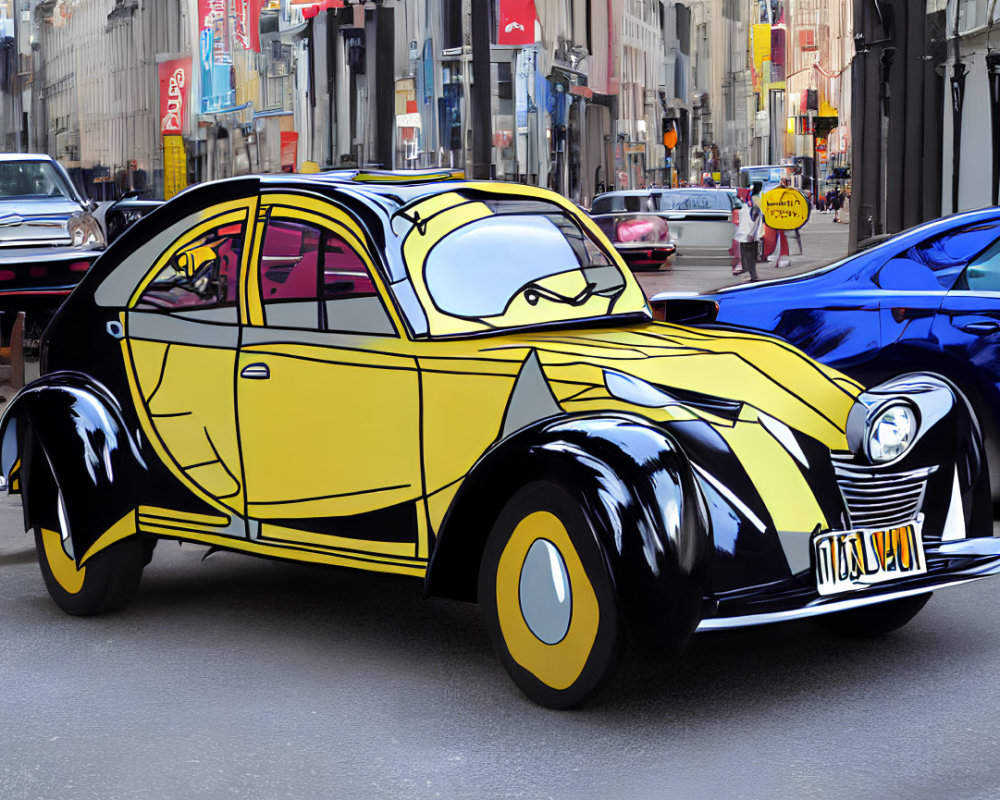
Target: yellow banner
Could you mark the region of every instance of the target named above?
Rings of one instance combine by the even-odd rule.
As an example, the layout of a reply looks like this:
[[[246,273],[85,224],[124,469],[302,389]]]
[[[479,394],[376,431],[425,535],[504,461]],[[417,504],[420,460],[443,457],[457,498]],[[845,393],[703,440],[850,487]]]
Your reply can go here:
[[[168,200],[174,196],[187,186],[187,173],[186,152],[182,136],[176,135],[163,136],[164,172],[164,198]]]
[[[758,76],[763,72],[763,63],[765,60],[770,61],[771,57],[771,26],[766,24],[757,24],[752,26],[752,42],[753,64]]]
[[[760,203],[765,224],[773,230],[782,230],[786,231],[799,229],[808,221],[810,213],[810,207],[804,195],[797,189],[779,186],[766,192],[761,195]]]

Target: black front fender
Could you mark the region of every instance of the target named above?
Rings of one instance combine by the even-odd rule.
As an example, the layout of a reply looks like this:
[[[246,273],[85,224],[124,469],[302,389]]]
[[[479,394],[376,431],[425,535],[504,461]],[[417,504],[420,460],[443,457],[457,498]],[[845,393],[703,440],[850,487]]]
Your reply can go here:
[[[672,650],[684,642],[700,621],[712,550],[711,532],[704,500],[684,453],[670,434],[637,416],[621,415],[565,417],[536,424],[495,445],[470,471],[444,519],[427,574],[427,593],[473,602],[482,550],[500,509],[518,487],[540,478],[556,482],[578,499],[591,530],[604,554],[629,640],[641,650],[653,653]]]
[[[16,425],[17,457],[2,452],[0,460],[3,464],[20,462],[19,477],[23,499],[25,530],[40,526],[58,530],[61,523],[67,527],[78,562],[103,533],[132,509],[147,469],[135,436],[128,429],[119,403],[103,385],[82,373],[58,372],[43,377],[24,387],[9,405],[0,421],[0,442],[9,443],[6,433],[11,424]],[[62,496],[63,520],[59,519],[57,491]]]

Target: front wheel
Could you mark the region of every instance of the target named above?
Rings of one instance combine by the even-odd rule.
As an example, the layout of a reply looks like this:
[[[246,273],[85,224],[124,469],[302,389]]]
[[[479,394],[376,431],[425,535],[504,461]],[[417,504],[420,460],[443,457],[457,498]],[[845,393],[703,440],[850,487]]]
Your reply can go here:
[[[484,550],[479,575],[478,596],[495,649],[515,684],[533,701],[552,708],[567,708],[581,703],[610,680],[618,664],[624,641],[614,588],[600,547],[577,502],[559,485],[541,480],[525,486],[511,497],[496,520]]]
[[[151,545],[139,536],[132,536],[112,545],[88,560],[86,564],[78,568],[75,561],[65,550],[60,532],[43,528],[35,528],[35,538],[39,564],[46,587],[53,600],[64,612],[74,615],[91,615],[120,608],[128,604],[136,595],[143,569],[151,553]]]
[[[901,628],[916,616],[931,597],[931,592],[921,594],[841,612],[821,616],[816,619],[821,626],[839,635],[854,638],[865,638],[879,636]]]

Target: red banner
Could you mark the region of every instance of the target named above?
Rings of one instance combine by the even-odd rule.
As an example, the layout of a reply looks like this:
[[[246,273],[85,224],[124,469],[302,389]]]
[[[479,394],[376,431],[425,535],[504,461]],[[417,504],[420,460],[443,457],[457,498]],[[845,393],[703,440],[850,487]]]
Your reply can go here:
[[[259,30],[261,6],[261,0],[233,0],[234,22],[234,34],[239,44],[245,49],[260,53],[261,49],[259,34]]]
[[[160,105],[161,135],[182,135],[186,126],[187,108],[192,63],[190,58],[183,58],[159,63]]]
[[[497,44],[504,45],[528,45],[535,43],[535,31],[536,13],[534,0],[499,0],[499,20]]]
[[[298,136],[297,132],[280,131],[280,159],[282,172],[295,172],[297,168],[297,156]]]

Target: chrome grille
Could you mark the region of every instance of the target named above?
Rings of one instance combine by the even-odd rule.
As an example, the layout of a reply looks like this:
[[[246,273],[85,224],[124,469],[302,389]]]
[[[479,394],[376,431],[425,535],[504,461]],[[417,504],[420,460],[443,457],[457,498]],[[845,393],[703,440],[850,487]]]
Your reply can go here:
[[[900,525],[914,520],[922,506],[928,476],[938,468],[933,467],[894,473],[835,464],[836,477],[848,512],[850,527],[855,528],[885,529]]]

